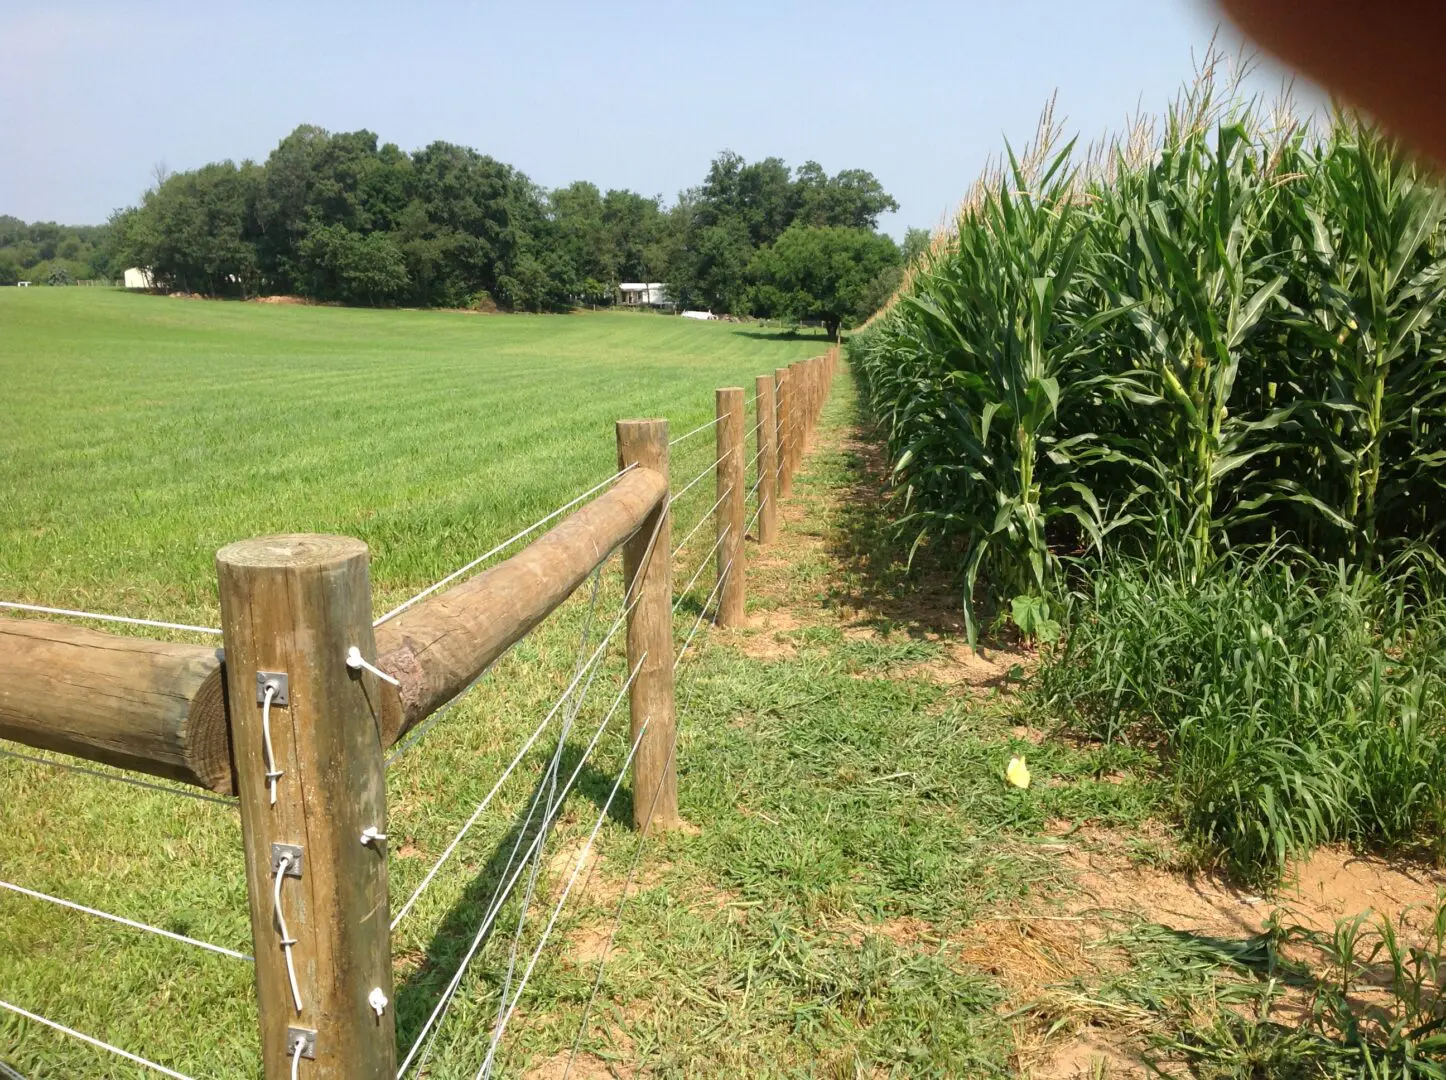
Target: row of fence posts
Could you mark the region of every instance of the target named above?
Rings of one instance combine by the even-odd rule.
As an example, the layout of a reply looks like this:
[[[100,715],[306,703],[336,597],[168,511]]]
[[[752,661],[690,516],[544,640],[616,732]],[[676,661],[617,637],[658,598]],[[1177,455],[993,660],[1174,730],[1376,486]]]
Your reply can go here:
[[[243,831],[264,1071],[267,1080],[291,1077],[394,1080],[396,1052],[387,876],[385,778],[380,730],[380,684],[372,670],[346,660],[354,648],[370,664],[376,661],[367,547],[358,539],[310,535],[263,538],[232,544],[217,554],[232,744]],[[633,763],[634,825],[667,828],[677,824],[670,513],[665,495],[623,547],[624,580],[628,582],[627,670],[639,669],[629,691],[633,741],[642,735]],[[758,543],[771,544],[778,535],[778,501],[788,496],[838,367],[837,348],[755,380],[759,479]],[[716,391],[718,624],[737,627],[745,619],[745,390],[725,387]],[[666,420],[626,420],[617,423],[618,467],[637,466],[668,474],[669,438]]]

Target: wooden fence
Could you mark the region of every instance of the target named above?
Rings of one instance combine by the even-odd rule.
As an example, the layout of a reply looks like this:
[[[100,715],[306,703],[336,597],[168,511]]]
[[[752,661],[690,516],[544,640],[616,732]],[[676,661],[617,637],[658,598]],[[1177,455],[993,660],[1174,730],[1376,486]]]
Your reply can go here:
[[[668,426],[666,420],[622,420],[616,426],[619,474],[604,491],[513,557],[373,622],[366,544],[343,536],[277,535],[234,543],[216,554],[223,648],[147,640],[29,618],[0,618],[0,738],[237,797],[240,806],[265,1077],[387,1078],[398,1076],[392,997],[384,765],[386,750],[470,686],[499,656],[547,617],[619,548],[623,555],[635,826],[677,825],[670,491]],[[838,348],[755,380],[755,424],[748,428],[743,388],[717,390],[714,520],[719,625],[740,625],[746,602],[745,432],[756,432],[757,542],[770,545],[778,535],[777,501],[787,497],[836,373]]]

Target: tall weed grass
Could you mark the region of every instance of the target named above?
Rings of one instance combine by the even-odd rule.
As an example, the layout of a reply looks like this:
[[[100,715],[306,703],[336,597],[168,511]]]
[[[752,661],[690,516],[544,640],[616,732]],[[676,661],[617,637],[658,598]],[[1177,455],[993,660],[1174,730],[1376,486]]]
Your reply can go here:
[[[1406,600],[1412,585],[1340,564],[1333,568],[1270,557],[1226,555],[1197,575],[1188,565],[1121,559],[1103,566],[1066,605],[1064,641],[1041,666],[1028,700],[1032,709],[1099,740],[1143,742],[1159,746],[1182,821],[1203,846],[1224,852],[1234,869],[1255,880],[1277,881],[1288,860],[1330,840],[1371,846],[1437,843],[1446,817],[1446,603],[1428,595]]]

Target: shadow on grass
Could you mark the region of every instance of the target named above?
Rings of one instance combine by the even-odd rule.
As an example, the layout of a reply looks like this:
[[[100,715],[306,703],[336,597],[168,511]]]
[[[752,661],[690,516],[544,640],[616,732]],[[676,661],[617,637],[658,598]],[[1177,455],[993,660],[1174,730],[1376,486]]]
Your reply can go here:
[[[824,331],[779,329],[775,330],[758,330],[736,329],[732,332],[739,336],[755,339],[777,341],[813,341],[821,343],[825,347],[831,346],[833,342]]]
[[[881,438],[866,425],[858,422],[845,434],[841,454],[845,477],[836,515],[826,541],[828,552],[842,571],[832,598],[837,604],[869,613],[862,623],[885,633],[901,632],[917,638],[931,635],[964,636],[965,628],[961,575],[962,556],[956,545],[923,545],[910,556],[910,540],[899,533],[887,454]]]
[[[398,1046],[409,1049],[442,996],[502,891],[515,881],[482,938],[479,953],[495,938],[509,939],[518,930],[519,898],[525,894],[533,869],[527,865],[527,855],[542,830],[549,801],[577,768],[587,742],[568,740],[560,756],[555,789],[546,775],[542,776],[485,863],[431,936],[419,967],[396,985]],[[594,768],[590,761],[583,763],[571,790],[601,811],[613,789],[616,776]],[[536,925],[540,914],[544,923],[557,899],[544,866],[528,914],[529,925]],[[631,787],[626,784],[620,786],[607,812],[612,821],[630,826],[633,811]],[[484,970],[474,958],[470,979],[484,979],[491,994],[497,994],[505,967],[498,966],[494,957],[494,970]],[[524,949],[519,956],[513,983],[526,966],[529,952]],[[545,840],[539,846],[543,861],[556,856]]]

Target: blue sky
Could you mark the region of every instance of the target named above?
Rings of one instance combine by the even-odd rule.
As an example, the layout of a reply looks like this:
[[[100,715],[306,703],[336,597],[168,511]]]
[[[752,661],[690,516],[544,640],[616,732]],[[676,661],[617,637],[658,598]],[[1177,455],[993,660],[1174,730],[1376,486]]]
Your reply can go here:
[[[1221,18],[1206,0],[837,3],[743,2],[366,3],[221,4],[147,2],[96,4],[0,0],[0,213],[75,223],[97,223],[142,194],[158,161],[177,171],[218,159],[264,158],[282,136],[303,121],[335,130],[369,129],[409,150],[439,138],[470,145],[514,165],[549,187],[580,179],[672,197],[701,179],[713,155],[727,147],[751,159],[777,154],[794,166],[813,158],[831,172],[851,166],[872,170],[902,205],[883,225],[898,236],[907,225],[934,226],[1008,137],[1018,147],[1031,137],[1042,104],[1056,88],[1067,131],[1093,137],[1120,125],[1138,104],[1156,111],[1174,94]],[[1263,88],[1279,86],[1280,72],[1266,68],[1256,79]]]

